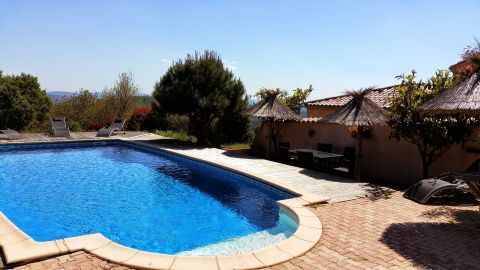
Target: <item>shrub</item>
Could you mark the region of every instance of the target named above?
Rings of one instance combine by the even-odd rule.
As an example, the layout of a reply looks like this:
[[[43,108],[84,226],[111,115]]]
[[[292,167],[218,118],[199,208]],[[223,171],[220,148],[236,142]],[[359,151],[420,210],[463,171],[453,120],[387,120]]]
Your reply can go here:
[[[44,91],[41,88],[37,78],[31,75],[23,73],[20,75],[4,75],[0,70],[0,128],[4,128],[6,127],[19,130],[35,129],[42,125],[48,118],[48,113],[52,105],[51,101]]]
[[[70,121],[67,123],[70,130],[75,132],[82,131],[82,126],[79,122],[75,121]]]
[[[102,93],[97,94],[85,89],[81,89],[78,93],[55,104],[52,112],[52,116],[62,116],[66,117],[67,123],[71,129],[75,131],[86,130],[88,131],[97,130],[111,123],[113,119],[117,117],[128,119],[133,109],[138,102],[136,96],[139,91],[133,80],[133,75],[130,73],[123,73],[119,75],[119,79],[111,88],[105,89]]]
[[[187,133],[188,129],[189,120],[187,116],[175,114],[167,114],[164,119],[165,123],[165,128],[168,130],[179,131]]]
[[[151,113],[151,107],[138,107],[133,110],[133,111],[131,116],[128,121],[127,128],[129,130],[136,130],[136,131],[149,129],[149,123],[146,122],[150,119]]]
[[[96,115],[97,109],[97,99],[95,95],[89,91],[82,88],[79,92],[55,104],[52,111],[52,116],[57,117],[65,117],[68,125],[73,131],[79,131],[86,128],[86,123],[94,121],[98,116]]]

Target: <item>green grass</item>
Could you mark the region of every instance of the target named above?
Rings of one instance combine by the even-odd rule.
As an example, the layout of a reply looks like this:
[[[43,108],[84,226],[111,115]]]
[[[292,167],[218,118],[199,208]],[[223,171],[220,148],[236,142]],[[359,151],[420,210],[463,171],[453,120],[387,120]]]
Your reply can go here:
[[[189,135],[185,132],[174,131],[170,130],[157,130],[156,129],[155,134],[173,139],[177,141],[179,141],[189,143],[195,143],[197,142],[197,138],[195,136]],[[223,144],[219,146],[220,148],[224,150],[235,150],[250,149],[250,143],[232,143],[228,144]],[[218,147],[218,145],[213,145],[217,147]]]
[[[250,149],[250,143],[234,143],[232,144],[225,144],[221,145],[221,149],[228,150],[235,150],[246,149]]]
[[[183,132],[168,130],[157,130],[156,129],[155,134],[162,136],[167,137],[181,141],[187,142],[191,142],[195,143],[197,142],[197,138],[194,136],[188,135],[187,133]]]

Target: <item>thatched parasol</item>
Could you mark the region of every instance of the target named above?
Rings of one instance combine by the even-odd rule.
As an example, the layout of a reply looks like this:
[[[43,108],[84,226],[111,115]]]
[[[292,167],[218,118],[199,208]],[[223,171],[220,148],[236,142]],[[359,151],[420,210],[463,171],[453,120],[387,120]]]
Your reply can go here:
[[[334,112],[324,117],[321,122],[326,123],[343,125],[352,127],[356,127],[357,131],[356,149],[355,168],[355,179],[359,181],[360,175],[360,161],[362,154],[362,134],[365,127],[379,125],[383,125],[387,123],[387,118],[385,110],[366,97],[365,95],[369,93],[373,88],[368,88],[357,91],[348,92],[353,97],[349,102]]]
[[[424,103],[420,108],[420,110],[430,113],[437,114],[452,114],[461,113],[476,116],[480,116],[480,69],[460,82],[450,89],[445,91],[439,95]]]
[[[267,148],[267,158],[272,158],[270,148],[270,144],[273,143],[274,145],[274,154],[276,157],[277,147],[277,142],[278,136],[285,123],[285,121],[290,120],[295,120],[300,119],[300,116],[297,114],[285,104],[277,100],[279,93],[277,92],[270,92],[267,97],[247,110],[247,114],[261,119],[265,121],[269,128],[269,132]]]
[[[277,99],[278,95],[273,95],[256,104],[249,109],[247,113],[255,117],[263,119],[268,119],[289,120],[293,120],[300,119],[299,115],[297,114],[285,104],[278,101]]]

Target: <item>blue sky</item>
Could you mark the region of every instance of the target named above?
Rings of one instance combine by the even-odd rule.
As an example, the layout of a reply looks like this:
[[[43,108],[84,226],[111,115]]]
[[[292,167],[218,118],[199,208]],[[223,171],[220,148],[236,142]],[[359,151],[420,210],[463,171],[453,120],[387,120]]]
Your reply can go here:
[[[463,48],[474,41],[474,36],[480,38],[480,1],[403,0],[351,1],[261,0],[133,1],[40,1],[0,0],[0,69],[8,74],[24,72],[38,76],[42,86],[49,91],[61,90],[74,91],[84,88],[98,91],[112,84],[121,72],[131,70],[144,93],[151,93],[155,82],[161,77],[174,59],[183,58],[189,53],[209,49],[217,51],[237,76],[241,78],[250,94],[262,87],[278,87],[288,90],[313,84],[315,90],[310,99],[341,94],[344,90],[372,86],[386,86],[396,83],[395,76],[416,69],[421,77],[428,77],[438,69],[445,69],[457,61]]]

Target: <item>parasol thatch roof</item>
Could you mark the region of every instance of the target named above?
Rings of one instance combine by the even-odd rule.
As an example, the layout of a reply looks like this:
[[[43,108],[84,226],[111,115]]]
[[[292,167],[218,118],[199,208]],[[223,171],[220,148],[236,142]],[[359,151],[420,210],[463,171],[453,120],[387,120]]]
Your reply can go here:
[[[368,98],[366,96],[370,90],[363,90],[361,91],[352,93],[352,99],[346,104],[332,113],[324,117],[321,121],[324,123],[337,124],[349,126],[370,126],[386,124],[387,118],[385,110]]]
[[[480,69],[460,82],[451,89],[447,90],[423,104],[420,109],[427,112],[438,114],[442,114],[465,113],[475,115],[480,115]]]
[[[286,105],[278,101],[276,95],[275,95],[263,100],[251,107],[247,112],[247,114],[251,115],[258,118],[274,120],[297,120],[301,118],[301,117]]]
[[[391,106],[392,101],[398,94],[398,92],[395,85],[386,87],[378,88],[368,88],[370,89],[366,95],[366,97],[373,101],[378,105],[383,108],[387,108]],[[352,95],[348,93],[343,95],[313,100],[304,103],[307,106],[334,107],[340,107],[344,105],[352,99]]]

